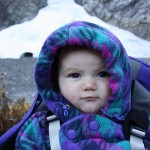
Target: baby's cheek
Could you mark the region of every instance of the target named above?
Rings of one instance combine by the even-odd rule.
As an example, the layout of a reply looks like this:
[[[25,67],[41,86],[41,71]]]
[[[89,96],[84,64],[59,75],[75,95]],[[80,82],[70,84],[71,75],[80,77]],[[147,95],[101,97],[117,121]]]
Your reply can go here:
[[[78,94],[76,90],[74,89],[69,89],[67,92],[68,98],[71,102],[72,101],[76,100]]]

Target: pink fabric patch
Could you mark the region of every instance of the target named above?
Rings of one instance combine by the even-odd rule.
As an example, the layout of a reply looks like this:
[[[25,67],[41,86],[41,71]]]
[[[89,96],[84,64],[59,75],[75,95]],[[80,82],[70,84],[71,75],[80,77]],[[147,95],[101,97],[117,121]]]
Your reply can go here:
[[[102,45],[102,56],[106,59],[111,57],[111,52],[110,51],[106,45]]]
[[[89,115],[85,116],[85,118],[83,120],[82,126],[83,125],[84,127],[87,123],[89,118]]]
[[[113,95],[115,92],[116,94],[119,88],[118,82],[116,81],[111,80],[110,83],[110,87],[112,90]]]
[[[68,40],[68,43],[71,45],[76,45],[74,44],[81,45],[81,42],[79,38],[75,38]]]
[[[24,138],[27,138],[27,135],[23,133],[21,136]]]

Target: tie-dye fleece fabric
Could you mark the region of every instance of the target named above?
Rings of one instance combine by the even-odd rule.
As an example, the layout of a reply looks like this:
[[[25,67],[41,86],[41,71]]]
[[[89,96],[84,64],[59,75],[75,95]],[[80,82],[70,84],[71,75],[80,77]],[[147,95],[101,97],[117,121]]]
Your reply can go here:
[[[110,32],[104,28],[95,24],[87,22],[78,21],[66,25],[58,29],[51,34],[49,36],[44,43],[38,58],[35,70],[35,79],[38,91],[48,109],[56,115],[63,123],[60,129],[59,133],[61,149],[64,150],[104,150],[108,149],[117,150],[129,150],[130,146],[129,141],[125,140],[120,123],[125,119],[125,117],[130,110],[130,102],[131,96],[130,89],[131,77],[131,73],[130,66],[128,61],[128,57],[124,48],[118,39]],[[108,99],[106,105],[102,110],[102,116],[98,115],[88,114],[80,114],[78,110],[73,106],[59,93],[55,92],[51,80],[52,76],[52,72],[56,68],[51,68],[55,57],[60,49],[61,48],[67,46],[72,46],[74,45],[81,46],[85,46],[100,52],[104,58],[106,63],[106,68],[110,75],[110,86],[112,94]],[[50,149],[50,144],[48,139],[49,135],[48,130],[46,126],[45,119],[46,115],[45,112],[40,112],[33,115],[25,124],[20,131],[17,137],[16,142],[16,149],[19,150],[26,149],[46,150]],[[66,111],[66,105],[70,105],[70,109]],[[68,111],[68,115],[66,117],[65,112]]]

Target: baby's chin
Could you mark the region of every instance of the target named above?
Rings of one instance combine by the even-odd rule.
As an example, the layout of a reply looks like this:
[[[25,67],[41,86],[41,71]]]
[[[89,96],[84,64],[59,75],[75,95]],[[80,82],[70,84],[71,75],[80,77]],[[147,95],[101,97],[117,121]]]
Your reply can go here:
[[[101,110],[96,110],[98,111],[92,110],[80,110],[80,113],[83,114],[97,114],[101,115],[102,114]]]

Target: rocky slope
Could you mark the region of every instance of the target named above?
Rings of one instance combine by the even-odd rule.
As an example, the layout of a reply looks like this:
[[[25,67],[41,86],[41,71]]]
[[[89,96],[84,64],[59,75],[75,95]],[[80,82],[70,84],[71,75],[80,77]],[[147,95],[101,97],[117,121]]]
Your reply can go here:
[[[36,61],[36,58],[23,58],[19,59],[0,59],[0,86],[4,86],[4,90],[5,90],[7,96],[14,101],[21,98],[25,98],[27,101],[32,102],[36,93],[36,86],[34,80],[34,69]]]
[[[98,0],[73,0],[77,3],[83,6],[88,13],[92,15],[96,16],[104,21],[132,32],[136,35],[145,39],[150,40],[150,0]],[[25,21],[33,19],[38,13],[39,9],[46,6],[47,4],[47,0],[24,0],[26,1],[20,0],[0,0],[0,30],[15,24],[21,23]]]
[[[46,6],[47,4],[47,0],[0,0],[0,30],[1,30],[12,25],[20,23],[33,19],[38,13],[39,9]]]
[[[145,39],[150,40],[150,0],[75,0],[75,2],[83,6],[86,11],[91,15],[96,16],[104,21],[114,25],[130,31],[134,33],[136,35]]]

